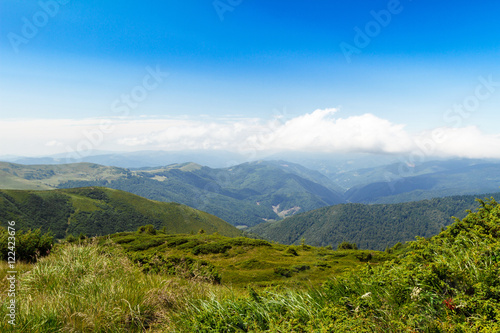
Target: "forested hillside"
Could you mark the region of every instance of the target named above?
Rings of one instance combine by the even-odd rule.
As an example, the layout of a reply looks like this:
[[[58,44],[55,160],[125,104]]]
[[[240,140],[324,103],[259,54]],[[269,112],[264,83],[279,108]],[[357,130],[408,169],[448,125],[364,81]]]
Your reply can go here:
[[[44,232],[51,230],[56,238],[63,238],[70,234],[75,235],[83,234],[88,236],[105,235],[123,231],[135,231],[139,226],[150,224],[159,229],[165,228],[166,233],[182,233],[197,232],[202,229],[209,233],[217,232],[222,235],[231,236],[240,236],[240,231],[217,217],[177,203],[166,203],[149,200],[126,192],[110,189],[93,187],[44,191],[0,190],[0,215],[2,219],[1,225],[5,226],[6,221],[15,221],[18,229],[35,229],[40,228]]]
[[[476,196],[457,196],[414,202],[394,204],[377,204],[373,205],[359,204],[343,204],[322,208],[287,218],[281,221],[266,223],[253,227],[250,231],[264,238],[286,244],[298,244],[303,238],[307,244],[318,246],[331,245],[335,247],[340,243],[344,241],[355,243],[362,249],[370,249],[383,250],[387,247],[393,247],[396,243],[413,240],[415,236],[430,237],[440,232],[442,228],[452,223],[452,216],[459,217],[464,217],[467,209],[473,209],[479,205],[475,201]],[[500,193],[484,195],[500,198]]]
[[[154,200],[180,203],[211,213],[234,225],[242,225],[251,226],[267,220],[274,220],[300,212],[344,202],[342,194],[336,191],[335,184],[322,174],[291,163],[283,162],[256,162],[243,164],[228,168],[214,169],[191,163],[179,164],[156,168],[148,168],[137,170],[109,167],[86,163],[49,166],[43,165],[39,166],[35,165],[26,166],[9,163],[0,163],[0,168],[5,173],[0,184],[2,188],[40,189],[102,186],[122,190]]]

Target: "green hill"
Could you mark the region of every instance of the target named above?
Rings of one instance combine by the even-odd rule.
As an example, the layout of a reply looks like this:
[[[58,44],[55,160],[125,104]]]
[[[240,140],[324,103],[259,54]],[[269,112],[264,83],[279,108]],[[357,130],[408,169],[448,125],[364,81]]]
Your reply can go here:
[[[222,235],[234,237],[240,235],[240,231],[219,218],[212,215],[180,204],[159,202],[143,198],[123,191],[97,187],[84,188],[64,189],[45,191],[11,190],[0,190],[0,216],[2,216],[2,225],[5,226],[6,221],[15,220],[18,228],[29,229],[40,228],[44,231],[51,230],[57,238],[63,238],[69,234],[77,235],[81,233],[90,236],[110,234],[123,231],[134,231],[140,226],[150,224],[159,229],[164,228],[167,233],[184,233],[197,232],[202,229],[209,233],[217,232]]]
[[[335,184],[322,174],[291,163],[278,161],[246,163],[228,168],[215,169],[191,163],[177,164],[163,167],[132,170],[87,163],[56,165],[23,165],[0,162],[0,172],[4,172],[0,178],[0,188],[19,189],[40,189],[100,186],[122,190],[150,199],[167,202],[177,202],[215,215],[235,226],[251,226],[267,220],[277,220],[296,213],[344,202],[342,194],[336,191]]]
[[[250,229],[250,231],[264,238],[286,244],[298,244],[303,237],[309,245],[322,246],[331,245],[335,247],[340,243],[345,241],[357,244],[359,248],[383,250],[386,246],[390,247],[397,243],[413,240],[416,236],[429,237],[439,233],[442,228],[452,223],[451,216],[464,217],[466,210],[475,208],[479,205],[475,202],[476,196],[466,195],[395,204],[377,204],[373,205],[359,204],[344,204],[326,207],[293,216],[280,221],[261,224]],[[492,195],[484,195],[500,198],[500,192]]]

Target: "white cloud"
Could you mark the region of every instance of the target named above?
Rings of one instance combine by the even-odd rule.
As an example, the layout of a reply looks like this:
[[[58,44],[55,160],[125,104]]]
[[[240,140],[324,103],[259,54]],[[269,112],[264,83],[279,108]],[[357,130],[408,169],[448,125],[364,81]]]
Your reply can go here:
[[[424,132],[415,138],[419,150],[427,155],[434,156],[452,157],[473,158],[500,158],[500,134],[492,135],[484,134],[475,126],[468,126],[470,127],[454,128],[444,127]]]
[[[406,152],[414,146],[413,140],[404,130],[404,125],[397,125],[370,114],[345,118],[334,118],[337,109],[325,109],[291,119],[268,135],[267,140],[272,147],[278,149],[299,150],[308,151],[312,150],[328,152],[343,151],[350,152],[399,153]]]
[[[476,127],[453,128],[441,128],[441,139],[437,141],[435,133],[431,130],[416,135],[406,132],[404,124],[396,124],[368,113],[344,118],[337,116],[338,109],[322,109],[287,120],[277,118],[266,120],[255,118],[232,118],[216,119],[204,117],[198,119],[186,118],[147,117],[131,118],[93,118],[76,120],[68,119],[56,119],[0,120],[0,155],[9,154],[35,156],[75,151],[79,152],[89,149],[119,151],[212,149],[233,151],[242,153],[272,151],[362,152],[382,154],[409,154],[418,150],[428,156],[451,156],[476,158],[489,157],[500,158],[500,135],[486,135]]]
[[[45,143],[45,145],[49,147],[55,147],[53,146],[60,147],[64,146],[65,145],[61,142],[57,140],[52,140]]]

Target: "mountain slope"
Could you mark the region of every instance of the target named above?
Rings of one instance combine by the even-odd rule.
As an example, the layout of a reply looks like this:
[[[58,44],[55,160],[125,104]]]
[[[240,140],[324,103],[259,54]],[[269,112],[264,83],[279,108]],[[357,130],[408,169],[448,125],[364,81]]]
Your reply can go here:
[[[240,235],[240,231],[222,220],[210,214],[176,203],[166,203],[149,200],[126,192],[104,188],[93,187],[44,191],[0,190],[0,214],[3,225],[8,220],[15,220],[17,228],[40,228],[44,231],[50,230],[54,233],[56,238],[63,238],[69,234],[77,235],[81,233],[91,236],[98,235],[105,235],[122,231],[135,231],[139,226],[151,224],[160,229],[164,227],[167,233],[182,233],[197,232],[202,228],[208,233],[218,232],[219,234],[233,237]]]
[[[176,201],[208,212],[220,217],[234,225],[244,225],[251,226],[270,219],[279,219],[283,216],[343,202],[342,195],[318,183],[300,176],[292,169],[266,162],[244,163],[230,168],[214,169],[192,164],[181,164],[158,169],[144,170],[135,170],[137,177],[132,179],[122,179],[110,182],[106,186],[131,192],[146,197],[163,201]],[[66,187],[88,185],[90,184],[69,182],[61,185]]]
[[[151,199],[168,202],[178,202],[211,213],[234,225],[252,226],[267,220],[274,220],[296,213],[344,202],[342,194],[336,191],[334,183],[319,173],[294,164],[279,161],[246,163],[228,168],[214,169],[191,163],[178,164],[163,167],[132,170],[86,163],[62,165],[32,165],[26,166],[9,163],[0,163],[0,169],[7,173],[6,181],[0,183],[0,187],[27,189],[31,183],[33,189],[64,188],[95,186],[103,186],[133,193]]]
[[[344,204],[326,207],[293,216],[280,221],[261,224],[250,229],[250,231],[264,238],[286,244],[298,244],[303,237],[307,244],[318,246],[332,245],[335,247],[343,241],[358,243],[358,248],[381,250],[398,242],[413,240],[416,236],[429,237],[438,233],[443,227],[452,223],[452,216],[461,217],[465,216],[465,210],[479,206],[475,201],[476,196],[470,196],[456,196],[408,203],[367,205],[363,204]],[[494,198],[500,198],[500,193],[495,193]]]

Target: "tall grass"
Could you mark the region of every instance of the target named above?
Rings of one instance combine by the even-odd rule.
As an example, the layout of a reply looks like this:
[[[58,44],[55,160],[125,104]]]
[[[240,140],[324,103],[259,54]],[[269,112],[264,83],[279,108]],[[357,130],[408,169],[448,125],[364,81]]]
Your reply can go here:
[[[180,323],[184,332],[370,332],[500,332],[500,242],[468,235],[437,242],[420,241],[415,243],[415,248],[422,246],[433,255],[431,260],[421,261],[419,252],[415,250],[399,262],[390,262],[378,267],[370,267],[330,280],[321,287],[307,291],[257,292],[251,289],[246,297],[221,297],[214,295],[206,299],[191,299]]]
[[[0,332],[14,331],[21,332],[124,332],[161,331],[169,332],[174,330],[171,319],[174,313],[185,306],[190,298],[199,297],[207,286],[154,275],[145,275],[138,270],[117,247],[110,244],[99,246],[95,243],[85,244],[70,244],[60,247],[49,256],[41,259],[30,271],[20,276],[17,291],[17,325],[14,329],[6,320],[0,321]],[[7,313],[6,307],[8,299],[2,295],[0,315],[3,319]]]

